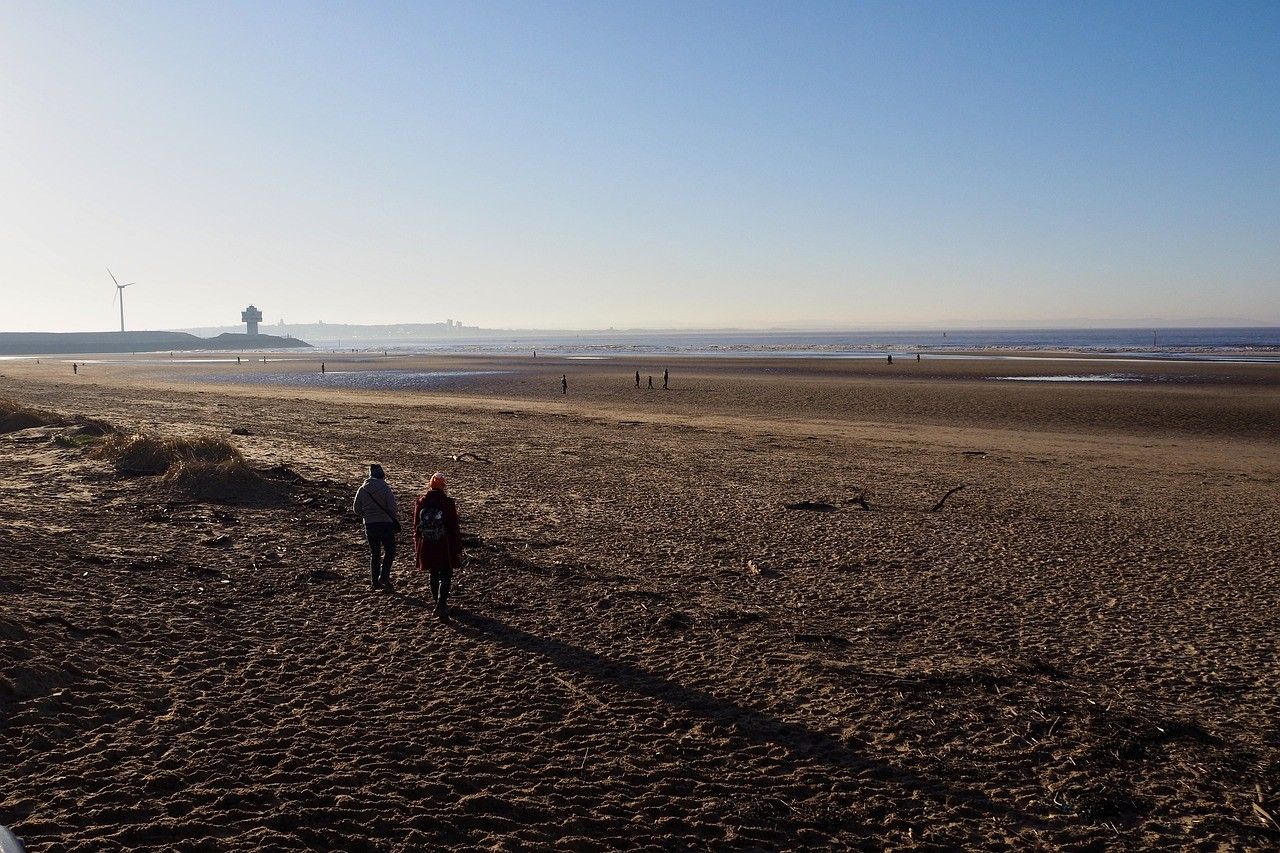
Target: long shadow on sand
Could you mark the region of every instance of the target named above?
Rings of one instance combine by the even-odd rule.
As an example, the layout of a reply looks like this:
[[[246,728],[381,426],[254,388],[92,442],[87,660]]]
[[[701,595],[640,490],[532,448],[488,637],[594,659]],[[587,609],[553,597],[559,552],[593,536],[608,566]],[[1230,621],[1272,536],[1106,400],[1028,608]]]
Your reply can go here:
[[[597,684],[643,695],[706,718],[718,724],[731,726],[742,739],[759,744],[772,744],[786,749],[791,760],[799,764],[819,763],[849,771],[852,778],[877,780],[900,788],[905,798],[923,797],[936,803],[961,804],[974,812],[1033,828],[1042,825],[1038,818],[995,801],[979,791],[955,787],[892,764],[854,751],[844,742],[828,734],[777,719],[765,713],[680,684],[632,664],[620,662],[563,641],[532,634],[496,619],[454,608],[452,614],[454,628],[470,636],[491,641],[541,659],[563,671],[594,680]],[[431,605],[415,595],[401,596],[407,604],[425,609]]]

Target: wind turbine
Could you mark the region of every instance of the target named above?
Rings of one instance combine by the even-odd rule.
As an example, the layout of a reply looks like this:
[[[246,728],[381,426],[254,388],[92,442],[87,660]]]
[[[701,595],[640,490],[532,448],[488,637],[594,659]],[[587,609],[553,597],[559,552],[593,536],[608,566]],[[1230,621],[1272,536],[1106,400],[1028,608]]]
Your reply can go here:
[[[123,289],[136,283],[132,282],[124,284],[120,284],[112,272],[107,268],[108,273],[111,277],[116,288],[116,292],[113,298],[113,306],[118,297],[120,309],[120,329],[121,333],[125,333],[123,302]]]

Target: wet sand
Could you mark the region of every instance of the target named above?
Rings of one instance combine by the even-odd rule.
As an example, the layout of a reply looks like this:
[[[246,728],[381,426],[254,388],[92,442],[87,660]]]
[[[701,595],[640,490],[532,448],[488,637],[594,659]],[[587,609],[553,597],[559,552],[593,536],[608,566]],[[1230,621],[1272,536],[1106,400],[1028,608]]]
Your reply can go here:
[[[1280,837],[1280,681],[1275,610],[1280,597],[1280,366],[994,360],[590,359],[293,354],[267,363],[88,364],[78,377],[62,361],[0,363],[0,396],[169,434],[250,430],[234,440],[257,466],[286,466],[303,479],[235,500],[213,501],[163,489],[150,477],[122,477],[81,449],[48,443],[49,431],[0,435],[0,818],[39,849],[316,847],[329,849],[1024,848],[1029,846],[1271,848]],[[436,468],[448,472],[470,546],[451,627],[430,618],[426,584],[398,557],[396,595],[369,591],[359,525],[347,511],[364,462],[380,460],[406,502]],[[1139,374],[1139,381],[1106,383],[1000,381],[990,376]],[[340,377],[367,371],[369,387],[316,383],[320,359]],[[441,372],[458,375],[407,390],[386,380]],[[309,377],[245,383],[251,373]],[[492,463],[451,459],[471,451]]]

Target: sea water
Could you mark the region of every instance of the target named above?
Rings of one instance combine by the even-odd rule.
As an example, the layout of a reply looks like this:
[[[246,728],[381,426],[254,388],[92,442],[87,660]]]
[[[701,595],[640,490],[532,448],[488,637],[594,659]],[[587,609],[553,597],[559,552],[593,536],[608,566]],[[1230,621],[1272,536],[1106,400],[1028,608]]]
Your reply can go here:
[[[511,371],[445,371],[377,370],[310,372],[268,372],[253,369],[240,373],[189,377],[195,381],[206,381],[295,387],[401,391],[408,390],[437,390],[443,388],[464,386],[468,380],[478,377],[505,374]]]
[[[872,358],[917,351],[939,355],[958,350],[1034,350],[1091,353],[1123,353],[1130,358],[1280,362],[1280,328],[1188,328],[1155,330],[1147,329],[1046,329],[1020,330],[812,331],[783,330],[540,332],[465,334],[447,338],[345,338],[341,348],[336,340],[310,339],[315,348],[340,350],[394,350],[397,354],[484,353],[504,355],[537,352],[541,355],[572,356],[702,355],[740,357],[836,357]]]
[[[1083,382],[1136,382],[1147,381],[1154,378],[1130,374],[1080,374],[1074,375],[1018,376],[997,376],[988,378],[1000,381],[1043,382],[1078,383]]]

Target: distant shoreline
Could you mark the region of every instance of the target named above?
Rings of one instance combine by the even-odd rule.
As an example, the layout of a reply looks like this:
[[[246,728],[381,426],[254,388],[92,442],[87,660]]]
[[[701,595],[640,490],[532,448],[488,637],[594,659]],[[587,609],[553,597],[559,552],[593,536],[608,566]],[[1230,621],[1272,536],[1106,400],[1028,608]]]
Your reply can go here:
[[[75,355],[177,351],[228,351],[256,349],[307,348],[311,345],[296,338],[283,338],[271,335],[223,334],[213,338],[203,338],[181,332],[149,331],[89,332],[43,333],[9,332],[0,333],[0,355],[18,356]]]
[[[1120,358],[1141,360],[1210,361],[1225,359],[1268,362],[1280,361],[1280,328],[1269,327],[1233,328],[1105,329],[906,331],[783,332],[771,331],[502,333],[470,330],[445,336],[333,337],[286,337],[224,333],[212,339],[178,332],[80,333],[0,333],[0,355],[31,355],[249,351],[305,348],[316,352],[393,352],[399,355],[527,355],[599,357],[702,356],[718,358],[809,357],[817,359],[911,357],[918,353],[935,358]],[[391,327],[363,327],[366,333]]]
[[[969,351],[993,352],[1030,351],[1197,353],[1234,352],[1280,352],[1280,327],[1129,329],[998,329],[871,331],[802,331],[765,330],[525,332],[466,331],[445,335],[417,335],[411,327],[345,327],[340,330],[327,327],[307,328],[301,336],[318,348],[338,350],[379,349],[422,352],[462,352],[517,353],[528,351],[550,352],[703,353],[806,352],[821,354],[838,352]]]
[[[926,361],[1102,361],[1138,363],[1235,364],[1280,364],[1280,348],[1206,348],[1195,350],[1170,349],[1166,351],[1110,349],[1024,348],[976,348],[880,347],[817,349],[810,348],[754,347],[672,349],[656,347],[584,346],[539,346],[536,359],[541,362],[564,361],[688,360],[735,361],[885,361],[890,355],[901,361],[914,361],[917,354]],[[381,355],[385,353],[394,358],[430,357],[443,358],[534,358],[528,346],[375,346],[336,348],[306,344],[289,346],[164,347],[155,349],[41,350],[15,351],[0,348],[0,361],[46,357],[78,357],[84,360],[133,364],[172,362],[166,355],[177,351],[186,354],[185,362],[218,362],[226,359],[211,357],[231,352],[248,355],[274,353],[278,360],[309,358]]]

